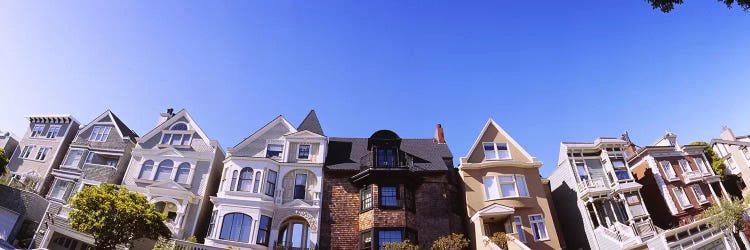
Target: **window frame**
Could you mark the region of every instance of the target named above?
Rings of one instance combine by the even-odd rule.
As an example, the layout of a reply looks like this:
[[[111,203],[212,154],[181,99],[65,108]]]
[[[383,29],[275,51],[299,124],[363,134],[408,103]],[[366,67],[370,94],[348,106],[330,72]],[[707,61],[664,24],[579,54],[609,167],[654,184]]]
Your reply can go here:
[[[266,158],[276,159],[280,159],[283,157],[284,149],[284,144],[272,143],[267,143],[266,146]],[[277,151],[271,151],[271,146],[279,146],[281,150]],[[271,152],[277,152],[279,153],[274,153],[272,156]]]
[[[260,183],[262,176],[262,171],[256,171],[254,175],[254,180],[252,193],[259,193],[260,191],[261,186]]]
[[[34,124],[34,126],[32,128],[30,137],[34,138],[43,137],[45,136],[44,131],[46,127],[46,125],[44,124]]]
[[[267,246],[269,245],[270,239],[271,226],[273,218],[270,216],[265,215],[261,214],[258,223],[258,230],[256,236],[256,244],[260,245]],[[267,218],[266,228],[261,227],[263,226],[263,219]],[[264,237],[261,237],[261,231],[264,231]]]
[[[62,127],[62,125],[50,125],[45,134],[45,137],[49,139],[52,139],[57,138]]]
[[[265,194],[271,197],[275,197],[275,190],[277,182],[278,176],[278,172],[277,172],[273,170],[269,169],[266,171],[268,171],[266,175],[266,181],[264,193]],[[271,175],[271,173],[275,173],[274,174],[273,178],[269,178]]]
[[[405,228],[393,227],[389,227],[387,228],[377,228],[374,230],[373,237],[373,244],[374,242],[373,248],[376,249],[382,249],[381,243],[380,240],[381,240],[380,233],[383,232],[398,232],[400,235],[401,240],[397,242],[403,242],[405,239]]]
[[[25,145],[23,149],[19,155],[18,158],[25,159],[31,159],[31,153],[36,147],[36,145]]]
[[[213,231],[216,225],[217,216],[218,214],[218,210],[213,210],[210,219],[207,231],[207,238],[212,238]]]
[[[683,174],[689,172],[693,172],[693,170],[690,166],[688,161],[684,159],[680,159],[678,162],[683,173]]]
[[[683,188],[679,187],[673,187],[672,190],[674,195],[678,202],[678,204],[681,208],[683,210],[690,208],[694,207],[693,206],[688,197],[687,194]],[[688,204],[682,204],[682,201],[680,195],[678,194],[678,190],[681,193],[687,203]]]
[[[691,186],[690,184],[691,189],[693,192],[696,199],[700,204],[704,204],[709,202],[708,198],[703,191],[702,185],[701,187],[700,184],[692,184]],[[703,199],[700,198],[702,195]]]
[[[293,199],[300,199],[304,200],[306,198],[307,190],[308,178],[308,174],[304,173],[296,173],[295,175],[293,191]],[[301,185],[297,183],[298,179],[300,176],[304,176],[304,179],[305,183]],[[297,192],[299,187],[302,187],[301,192],[302,198],[297,198],[298,193]]]
[[[485,201],[493,200],[497,199],[514,198],[527,198],[531,197],[528,188],[528,183],[524,175],[518,174],[504,174],[500,175],[484,176],[483,179],[483,183],[485,194]],[[508,185],[513,184],[516,196],[505,196],[503,193],[502,185]],[[491,178],[495,187],[496,185],[497,198],[490,197],[490,194],[487,190],[489,189],[486,183]],[[519,177],[523,180],[524,186],[524,190],[521,189],[518,181]],[[503,177],[511,177],[513,181],[501,181],[500,178]],[[522,196],[522,190],[526,194]]]
[[[177,183],[182,184],[190,184],[191,182],[191,178],[192,166],[193,165],[188,162],[182,162],[176,167],[176,171],[175,171],[173,180]],[[185,177],[185,182],[181,182],[180,183],[179,178],[181,175],[180,170],[184,170],[185,168],[183,167],[186,167],[187,171],[188,172],[184,173]]]
[[[111,131],[112,127],[113,126],[94,126],[90,135],[88,139],[88,141],[97,142],[105,142],[107,139]]]
[[[368,230],[361,231],[360,234],[358,245],[358,249],[361,250],[371,250],[374,248],[373,243],[375,242],[374,240],[373,229],[366,229]],[[368,245],[366,241],[365,243],[365,236],[369,236],[370,241]]]
[[[232,212],[222,215],[222,226],[219,232],[219,239],[229,241],[235,242],[250,243],[253,230],[253,219],[250,215],[240,212]],[[229,237],[224,239],[222,235],[225,228],[227,216],[232,215],[232,221],[230,221],[229,230]],[[247,227],[247,241],[242,241],[243,234],[242,236],[243,227],[245,223],[244,222],[245,217],[249,218],[249,224]],[[232,239],[235,233],[235,229],[234,225],[235,217],[239,215],[241,219],[237,234],[237,239]]]
[[[68,199],[72,190],[73,184],[74,186],[74,181],[65,179],[57,178],[55,178],[54,182],[47,196],[48,197],[54,200],[63,202],[67,202]],[[64,188],[61,192],[61,197],[57,197],[53,195],[53,194],[58,186],[59,182],[65,182],[66,184]]]
[[[482,142],[483,151],[485,155],[485,160],[511,160],[512,156],[510,151],[510,147],[509,143],[505,142]],[[488,151],[487,146],[492,146],[492,151],[494,154],[494,158],[492,158],[488,157],[489,149]],[[504,152],[503,151],[507,153],[507,157],[501,157],[501,152]],[[505,150],[500,150],[500,145],[504,145],[505,146]]]
[[[360,189],[360,213],[373,209],[373,197],[374,199],[372,184],[369,184],[364,186],[364,187]]]
[[[539,213],[540,214],[532,214],[528,215],[528,218],[530,223],[530,227],[532,231],[532,238],[533,238],[535,242],[545,241],[549,240],[549,232],[546,226],[545,218],[543,214]],[[545,238],[541,238],[537,239],[537,236],[535,231],[534,230],[534,225],[539,223],[543,226],[545,234]],[[538,216],[542,218],[538,220],[537,219],[533,219],[534,216]],[[539,227],[538,224],[537,227]]]
[[[707,166],[702,158],[694,158],[695,163],[701,173],[707,174],[711,172],[708,170]]]
[[[671,162],[669,161],[664,160],[659,162],[661,166],[662,170],[668,179],[674,179],[678,178],[676,172],[671,164]],[[669,169],[669,171],[666,170]],[[666,166],[665,164],[666,162]]]
[[[379,184],[378,187],[378,191],[379,195],[378,200],[378,207],[381,209],[398,209],[403,207],[400,194],[400,185],[383,184]],[[394,188],[395,192],[396,193],[392,196],[387,196],[383,195],[383,192],[385,188]],[[395,199],[395,205],[384,205],[383,199],[386,198],[391,198]]]
[[[516,235],[516,236],[521,242],[526,243],[527,243],[527,241],[524,228],[523,227],[523,221],[521,216],[513,216],[512,218],[513,230],[515,231]]]
[[[304,160],[309,160],[311,159],[312,145],[310,144],[299,144],[297,148],[297,159]],[[303,159],[301,156],[303,151],[302,150],[303,146],[306,146],[307,148],[307,154]]]
[[[145,161],[141,164],[141,165],[137,179],[146,180],[150,180],[153,178],[151,177],[154,173],[154,171],[155,161],[149,159]],[[150,169],[147,175],[144,175],[144,168],[149,161],[150,163]]]
[[[240,170],[236,180],[236,184],[235,191],[242,192],[250,192],[252,191],[253,179],[255,170],[253,168],[249,167],[245,167],[241,169]],[[244,182],[248,182],[248,185],[247,190],[239,188],[243,185],[240,185]],[[243,173],[249,173],[249,178],[243,178]]]
[[[47,146],[48,147],[39,147],[39,148],[35,157],[34,160],[40,161],[44,161],[46,160],[48,155],[52,148]]]
[[[171,180],[174,173],[175,167],[175,163],[174,161],[169,159],[165,159],[165,160],[160,161],[157,167],[156,166],[156,170],[153,174],[153,181],[157,181]],[[169,175],[161,179],[158,178],[159,174],[159,169],[163,167],[165,168],[169,168]],[[161,165],[167,162],[171,162],[170,166],[165,165]]]

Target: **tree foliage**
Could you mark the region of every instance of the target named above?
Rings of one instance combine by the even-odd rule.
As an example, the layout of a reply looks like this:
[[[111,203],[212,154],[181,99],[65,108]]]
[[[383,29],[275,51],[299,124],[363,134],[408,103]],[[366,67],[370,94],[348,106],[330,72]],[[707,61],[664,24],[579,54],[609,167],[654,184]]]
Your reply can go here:
[[[401,242],[391,242],[384,244],[383,249],[386,250],[419,250],[418,246],[412,243],[408,239]]]
[[[701,218],[709,218],[708,220],[710,224],[715,227],[728,229],[735,233],[745,228],[745,222],[743,217],[743,213],[748,204],[748,199],[742,200],[736,198],[731,200],[720,199],[719,202],[707,208],[701,216]]]
[[[674,9],[675,5],[683,4],[683,0],[647,0],[653,9],[660,9],[662,12],[667,13]],[[723,3],[728,7],[726,8],[730,8],[734,5],[735,1],[739,7],[746,11],[750,8],[750,0],[719,0],[717,1]]]
[[[459,250],[468,249],[470,241],[465,238],[463,234],[458,234],[455,233],[438,238],[433,244],[431,248],[433,250]]]
[[[696,141],[689,144],[690,145],[699,145],[706,146],[704,149],[704,153],[706,157],[711,165],[715,173],[723,177],[725,175],[724,171],[726,167],[724,160],[716,154],[711,146],[706,142],[700,141]]]
[[[5,153],[4,149],[2,148],[0,148],[0,176],[2,176],[6,174],[6,167],[9,162],[9,160]]]
[[[92,235],[95,241],[96,249],[102,249],[109,250],[114,249],[118,245],[126,244],[131,247],[134,240],[142,238],[157,240],[161,237],[167,239],[171,238],[171,232],[163,222],[166,218],[166,214],[156,212],[153,204],[147,201],[145,196],[111,184],[104,184],[99,187],[86,187],[69,201],[73,209],[69,215],[70,225],[77,230]]]

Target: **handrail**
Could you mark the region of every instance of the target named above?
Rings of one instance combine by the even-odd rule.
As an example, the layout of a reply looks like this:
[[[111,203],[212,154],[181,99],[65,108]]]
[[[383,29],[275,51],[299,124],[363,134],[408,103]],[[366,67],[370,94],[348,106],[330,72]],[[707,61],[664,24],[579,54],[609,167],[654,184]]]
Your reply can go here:
[[[590,180],[592,179],[588,180],[585,180],[581,182],[578,183],[578,187],[580,192],[583,192],[588,189],[593,188],[604,188],[605,186],[604,181],[601,179]]]

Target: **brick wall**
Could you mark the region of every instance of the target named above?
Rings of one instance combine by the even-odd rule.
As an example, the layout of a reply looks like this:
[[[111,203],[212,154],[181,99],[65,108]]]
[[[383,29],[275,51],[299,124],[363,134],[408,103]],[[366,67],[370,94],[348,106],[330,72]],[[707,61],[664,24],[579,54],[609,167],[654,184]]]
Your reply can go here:
[[[321,216],[320,239],[319,241],[320,249],[357,249],[359,234],[358,230],[359,202],[359,189],[354,187],[349,181],[349,177],[354,173],[346,173],[326,172],[323,190],[323,203]]]

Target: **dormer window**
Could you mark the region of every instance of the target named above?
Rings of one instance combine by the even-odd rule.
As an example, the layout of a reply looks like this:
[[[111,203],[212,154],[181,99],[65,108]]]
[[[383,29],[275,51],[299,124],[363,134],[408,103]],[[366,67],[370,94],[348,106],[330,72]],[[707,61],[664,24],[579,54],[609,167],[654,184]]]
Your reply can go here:
[[[377,149],[376,150],[376,167],[395,167],[396,165],[396,150],[392,148],[379,148]]]
[[[266,157],[269,158],[280,158],[282,154],[283,150],[283,145],[279,144],[268,144],[267,146]]]
[[[190,145],[191,135],[189,134],[180,134],[164,133],[160,144],[169,145],[181,146],[185,146]]]
[[[485,155],[485,160],[502,160],[511,159],[511,155],[510,155],[507,143],[499,143],[485,142],[483,144]]]

